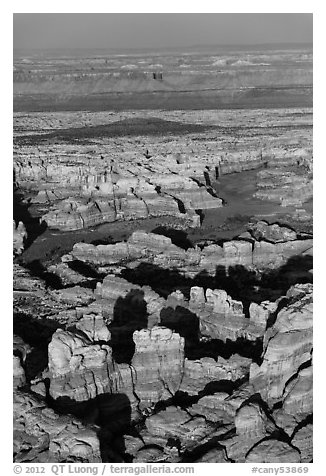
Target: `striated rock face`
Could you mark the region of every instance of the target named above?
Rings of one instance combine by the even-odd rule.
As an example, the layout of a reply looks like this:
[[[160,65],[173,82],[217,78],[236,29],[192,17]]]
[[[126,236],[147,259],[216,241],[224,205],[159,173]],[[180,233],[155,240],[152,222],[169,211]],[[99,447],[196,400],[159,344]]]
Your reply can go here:
[[[193,404],[189,409],[189,413],[192,415],[200,415],[204,416],[206,420],[211,422],[223,424],[226,429],[234,429],[235,408],[229,400],[229,394],[224,392],[217,392],[212,395],[205,396],[199,399],[197,403]]]
[[[178,407],[170,406],[165,410],[149,417],[146,421],[146,430],[140,434],[146,443],[150,439],[164,448],[164,453],[171,452],[175,457],[174,461],[177,462],[177,455],[194,450],[198,444],[203,445],[213,438],[221,434],[224,430],[216,428],[214,424],[207,422],[201,415],[189,417],[188,412]]]
[[[16,255],[20,255],[23,251],[24,250],[25,242],[27,238],[27,233],[26,228],[23,222],[19,221],[17,227],[15,221],[13,221],[13,250],[14,256]]]
[[[263,332],[265,332],[267,325],[269,319],[270,319],[277,309],[277,302],[264,301],[259,304],[252,302],[249,307],[249,311],[250,321],[252,323],[256,326],[261,328]]]
[[[237,435],[245,440],[249,440],[260,439],[271,433],[275,430],[275,425],[269,420],[259,404],[257,403],[247,403],[240,407],[237,411],[234,419],[236,430]]]
[[[300,452],[295,448],[291,446],[285,442],[273,439],[269,439],[260,443],[248,452],[245,462],[252,463],[288,463],[300,463],[301,461]]]
[[[250,372],[250,381],[261,395],[264,400],[269,403],[281,399],[286,385],[290,378],[295,376],[299,370],[301,365],[307,362],[311,359],[312,342],[312,285],[309,284],[305,285],[297,285],[290,289],[287,295],[290,303],[278,313],[275,323],[266,332],[264,338],[264,346],[263,361],[261,365],[252,364]]]
[[[185,359],[184,366],[184,372],[180,390],[186,392],[190,395],[193,395],[198,393],[209,384],[220,381],[227,381],[234,382],[248,376],[251,360],[247,358],[234,354],[227,360],[220,356],[217,361],[212,358],[206,357],[199,360],[195,360]]]
[[[70,332],[59,329],[53,335],[48,349],[49,359],[49,369],[43,372],[42,379],[49,379],[49,395],[56,401],[60,408],[64,405],[69,406],[72,412],[86,412],[87,419],[93,422],[100,418],[104,421],[110,419],[115,421],[114,425],[121,426],[120,419],[125,425],[125,418],[130,423],[131,417],[136,417],[138,413],[137,407],[138,401],[133,392],[134,371],[129,365],[125,364],[118,365],[112,357],[112,348],[105,344],[94,344],[85,337],[78,336]],[[106,332],[103,325],[99,324],[98,319],[90,320],[85,315],[78,327],[82,329],[83,334],[92,337],[109,337],[108,331]],[[87,401],[93,401],[90,409],[87,405]],[[92,323],[98,326],[89,328]],[[128,414],[121,417],[120,412]],[[115,408],[118,403],[122,408]]]
[[[313,378],[312,365],[307,368],[304,368],[298,372],[297,376],[293,380],[289,381],[285,387],[283,397],[283,409],[287,414],[295,416],[297,420],[303,420],[313,413],[313,397],[312,393],[313,385]]]
[[[205,311],[199,314],[200,330],[202,335],[225,341],[229,339],[234,341],[243,335],[243,329],[247,326],[248,322],[245,318],[243,311],[242,303],[231,299],[224,290],[216,290],[206,289],[206,298]]]
[[[179,389],[183,374],[184,358],[184,339],[178,334],[166,328],[155,327],[150,330],[145,329],[135,332],[133,338],[136,348],[131,364],[135,372],[135,391],[141,402],[141,406],[149,406],[156,402],[170,398]]]
[[[301,454],[301,462],[308,462],[306,463],[312,462],[313,458],[313,454],[312,450],[313,446],[313,425],[310,423],[300,428],[295,432],[292,438],[291,442],[294,447],[298,448]]]
[[[111,245],[96,245],[81,243],[75,244],[70,254],[64,256],[63,261],[77,260],[88,264],[102,272],[114,271],[118,266],[123,267],[135,266],[141,263],[148,263],[163,269],[177,269],[179,273],[192,277],[202,272],[212,276],[216,274],[217,268],[222,267],[226,269],[233,266],[240,266],[259,270],[274,269],[286,264],[291,257],[296,257],[305,253],[311,253],[313,243],[312,239],[298,239],[282,242],[256,241],[250,242],[238,239],[223,243],[223,247],[214,244],[206,246],[201,250],[197,247],[185,250],[173,244],[170,238],[141,231],[137,231],[130,236],[127,242],[121,242]]]
[[[234,419],[234,423],[236,431],[234,436],[225,442],[227,454],[232,461],[245,462],[248,455],[256,446],[258,442],[263,441],[273,433],[275,429],[275,425],[273,423],[268,417],[262,407],[260,402],[242,400],[241,395],[235,397],[228,399],[234,407],[235,416]]]
[[[61,416],[57,414],[45,404],[42,400],[23,392],[16,391],[14,394],[13,408],[14,424],[14,462],[72,462],[95,463],[101,462],[100,449],[100,443],[95,431],[89,427],[84,426],[81,422],[69,416]]]
[[[103,341],[108,342],[111,338],[111,334],[109,330],[104,321],[103,316],[94,314],[85,314],[76,324],[76,329],[77,329],[87,336],[90,341],[93,342]]]
[[[186,177],[169,174],[162,175],[158,174],[151,177],[151,181],[128,176],[123,178],[113,172],[108,174],[106,170],[95,177],[85,172],[85,176],[80,178],[80,188],[76,190],[84,199],[69,197],[52,206],[51,210],[42,217],[49,227],[65,230],[76,230],[109,222],[140,219],[154,217],[169,216],[181,219],[190,227],[200,226],[200,217],[196,214],[195,209],[203,209],[218,208],[222,206],[222,200],[208,193],[205,187],[199,187],[196,182]],[[47,195],[47,199],[51,198]]]
[[[67,397],[74,401],[85,401],[93,398],[103,393],[108,393],[117,392],[119,387],[119,373],[112,359],[112,348],[106,345],[91,344],[87,338],[78,337],[72,333],[58,329],[53,335],[48,349],[49,359],[49,372],[47,376],[50,378],[50,385],[49,392],[52,398],[56,399],[62,397]]]
[[[244,314],[242,302],[234,300],[223,290],[215,289],[216,290],[207,289],[205,295],[202,288],[196,287],[191,287],[190,294],[189,309],[198,315],[200,331],[203,336],[221,340],[225,342],[228,340],[235,341],[240,338],[245,338],[252,341],[262,337],[265,329],[261,322],[265,317],[257,317],[258,308],[252,307],[252,311],[253,319],[247,319]],[[267,312],[266,321],[270,313]],[[255,308],[256,314],[253,310]]]

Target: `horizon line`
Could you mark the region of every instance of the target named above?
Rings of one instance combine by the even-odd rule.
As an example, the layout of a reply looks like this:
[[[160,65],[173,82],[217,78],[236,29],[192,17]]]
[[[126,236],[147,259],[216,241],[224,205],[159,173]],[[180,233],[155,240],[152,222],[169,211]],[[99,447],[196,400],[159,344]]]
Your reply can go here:
[[[98,46],[88,47],[89,46],[81,47],[70,46],[64,47],[60,46],[60,47],[53,46],[49,47],[41,47],[37,46],[29,47],[13,47],[13,50],[81,50],[127,50],[146,49],[150,50],[159,49],[191,48],[218,47],[232,47],[239,46],[243,47],[248,46],[281,46],[279,45],[288,46],[293,46],[306,45],[313,46],[313,41],[309,42],[270,42],[260,43],[262,42],[254,43],[233,43],[205,44],[183,45],[167,46],[169,45],[161,46],[137,46],[115,47]]]

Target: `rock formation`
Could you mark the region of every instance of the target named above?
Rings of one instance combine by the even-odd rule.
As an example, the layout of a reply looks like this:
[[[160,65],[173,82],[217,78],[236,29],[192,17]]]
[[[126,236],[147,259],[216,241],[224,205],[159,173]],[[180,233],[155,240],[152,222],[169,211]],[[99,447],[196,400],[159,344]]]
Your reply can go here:
[[[214,275],[218,266],[229,267],[238,265],[260,269],[278,268],[287,262],[290,257],[297,256],[312,249],[312,240],[308,237],[304,239],[292,239],[288,241],[272,243],[264,240],[249,242],[241,239],[225,242],[222,247],[215,244],[206,246],[201,250],[197,248],[190,248],[186,251],[172,244],[171,239],[160,235],[138,231],[132,234],[126,243],[122,242],[112,245],[96,245],[78,243],[74,246],[71,255],[67,255],[62,259],[66,262],[76,259],[91,265],[101,271],[108,270],[113,266],[121,265],[128,266],[131,261],[142,263],[146,262],[164,268],[178,268],[178,271],[192,276],[203,271]]]
[[[14,148],[14,190],[24,199],[14,206],[14,325],[13,360],[14,415],[14,462],[35,463],[239,463],[311,463],[312,452],[312,174],[311,51],[248,51],[244,61],[243,52],[205,57],[205,67],[190,55],[165,56],[160,65],[149,55],[104,57],[45,59],[15,57],[14,88]],[[152,71],[164,70],[163,81],[153,81]],[[230,102],[237,108],[226,109]]]
[[[94,429],[86,427],[79,421],[69,416],[60,416],[47,406],[43,400],[23,392],[16,391],[14,394],[13,414],[14,418],[14,458],[15,462],[41,463],[48,462],[68,462],[97,463],[101,461],[100,450],[100,443],[97,435]]]
[[[135,372],[134,388],[136,393],[140,400],[143,407],[150,406],[158,401],[167,399],[174,395],[179,389],[183,374],[184,358],[184,339],[169,329],[155,327],[150,330],[135,331],[133,338],[136,348],[131,364]]]
[[[302,365],[307,363],[311,360],[312,342],[312,285],[297,285],[288,291],[287,296],[289,300],[289,304],[278,312],[275,323],[268,328],[264,336],[264,346],[263,363],[259,366],[253,362],[250,371],[250,381],[265,401],[271,404],[281,399],[284,392],[286,383],[296,375]]]
[[[24,249],[26,238],[27,240],[27,232],[24,224],[20,221],[16,227],[15,220],[13,223],[13,249],[14,255],[18,255],[22,253]]]

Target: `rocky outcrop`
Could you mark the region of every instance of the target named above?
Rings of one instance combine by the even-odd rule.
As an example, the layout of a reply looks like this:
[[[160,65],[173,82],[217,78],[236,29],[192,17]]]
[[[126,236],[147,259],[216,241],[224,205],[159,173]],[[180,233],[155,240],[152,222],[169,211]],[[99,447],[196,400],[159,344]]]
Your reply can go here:
[[[236,436],[224,442],[228,458],[234,461],[242,462],[273,463],[281,461],[295,463],[302,462],[300,451],[287,442],[282,440],[281,435],[275,436],[279,433],[276,425],[265,412],[259,402],[251,401],[253,402],[246,401],[236,411],[234,421],[236,429]]]
[[[256,447],[257,443],[270,436],[275,431],[275,426],[263,410],[259,402],[252,402],[246,401],[235,410],[234,422],[236,431],[234,436],[224,442],[228,456],[232,461],[245,462],[247,456],[252,449]]]
[[[256,327],[261,329],[263,333],[265,332],[269,319],[273,316],[277,309],[278,304],[276,300],[276,302],[262,301],[260,304],[253,302],[250,304],[249,309],[250,322]]]
[[[142,407],[150,406],[161,400],[167,399],[174,395],[179,389],[183,375],[184,357],[184,339],[178,334],[173,332],[169,329],[160,327],[155,327],[150,330],[143,329],[134,333],[133,339],[135,343],[135,353],[132,360],[131,365],[135,372],[134,388]]]
[[[297,233],[293,230],[285,226],[281,226],[277,223],[269,224],[265,221],[258,221],[255,225],[250,228],[250,232],[254,239],[258,241],[261,240],[265,240],[273,243],[293,241],[297,239]]]
[[[282,207],[294,206],[299,207],[304,203],[312,199],[313,193],[313,189],[312,178],[303,174],[298,174],[292,171],[287,171],[281,170],[277,167],[261,171],[257,173],[258,181],[257,186],[258,190],[254,195],[255,197],[280,203]]]
[[[150,434],[167,439],[171,437],[179,440],[180,450],[190,449],[200,442],[204,443],[207,436],[213,433],[211,426],[205,422],[205,419],[201,417],[194,417],[193,419],[189,419],[189,414],[179,408],[169,407],[168,409],[148,418],[146,422],[146,427]]]
[[[68,197],[60,202],[53,205],[49,212],[42,217],[49,227],[64,230],[76,230],[119,220],[133,220],[153,217],[170,216],[183,220],[190,227],[200,226],[200,218],[194,210],[203,209],[218,208],[222,206],[222,200],[210,194],[204,186],[200,187],[193,181],[185,177],[166,174],[164,176],[154,175],[151,179],[154,183],[133,177],[120,178],[112,181],[112,173],[107,175],[106,169],[103,175],[97,176],[95,181],[87,175],[85,185],[81,185],[80,195],[85,195],[85,200],[77,197]]]
[[[246,316],[244,316],[242,303],[231,299],[224,290],[216,290],[206,289],[206,295],[205,312],[200,313],[200,331],[202,335],[222,340],[235,340],[241,335],[236,331],[240,330],[240,334],[242,329],[247,324],[243,322]],[[190,309],[194,309],[193,308],[190,300]],[[226,326],[231,328],[226,330]],[[232,328],[234,325],[234,331]]]
[[[58,290],[52,291],[51,295],[55,299],[60,302],[76,306],[80,306],[90,304],[95,299],[93,291],[89,289],[79,286],[70,287]]]
[[[277,315],[276,321],[266,332],[264,338],[264,346],[263,363],[259,366],[253,362],[250,371],[250,381],[265,401],[270,404],[281,399],[284,392],[286,383],[296,375],[302,365],[307,363],[311,360],[312,340],[312,285],[297,285],[290,289],[287,295],[289,302]]]
[[[43,400],[29,394],[17,391],[14,394],[13,408],[14,426],[14,461],[31,463],[64,462],[101,463],[100,442],[96,433],[93,429],[84,425],[79,421],[69,416],[65,416],[59,415],[46,405]]]
[[[313,385],[313,377],[312,366],[300,370],[294,379],[289,381],[285,387],[282,400],[283,400],[282,408],[286,413],[294,416],[299,422],[312,415],[313,409],[313,397],[312,393]]]
[[[25,244],[27,237],[27,233],[26,228],[23,222],[19,221],[17,227],[15,221],[13,221],[13,250],[14,256],[16,255],[20,255],[24,250]]]
[[[249,318],[244,316],[242,302],[234,300],[223,290],[192,287],[188,298],[180,291],[173,292],[165,300],[148,287],[135,285],[120,277],[108,275],[84,301],[81,287],[66,288],[68,295],[57,293],[57,301],[68,301],[76,307],[60,311],[56,316],[64,329],[58,329],[53,333],[48,349],[48,368],[30,383],[24,376],[24,342],[17,339],[14,378],[14,384],[27,390],[29,385],[34,394],[48,397],[58,410],[76,414],[84,423],[77,428],[78,449],[68,431],[46,437],[40,429],[41,438],[21,457],[21,445],[29,440],[25,430],[15,437],[18,457],[40,462],[44,456],[52,461],[79,458],[90,462],[97,450],[93,439],[89,444],[87,425],[101,425],[104,437],[101,454],[124,461],[124,457],[116,455],[115,436],[142,420],[139,436],[125,436],[125,449],[135,462],[180,462],[187,458],[199,462],[276,462],[280,461],[307,462],[311,460],[312,369],[311,364],[311,314],[312,284],[292,286],[286,295],[275,302],[250,303]],[[240,337],[246,342],[255,337],[264,340],[260,363],[253,363],[253,357],[246,357],[232,352],[228,359],[219,355],[219,347],[205,347],[211,341],[227,343]],[[161,319],[173,327],[177,321],[168,321],[163,309],[170,309],[182,317],[178,324],[184,336],[162,325]],[[131,360],[117,363],[117,349],[134,344]],[[198,346],[197,352],[215,352],[215,357],[190,358],[186,356],[194,344]],[[198,318],[198,336],[182,331],[188,319],[192,327]],[[131,332],[131,343],[119,339]],[[35,422],[40,419],[43,410],[36,410]],[[163,236],[163,241],[168,250],[171,245]],[[179,400],[185,408],[175,405]],[[224,324],[216,325],[222,317]],[[151,246],[159,246],[154,239]],[[113,344],[118,335],[118,345]],[[141,320],[146,315],[147,323]],[[142,328],[133,327],[138,323]]]
[[[140,286],[133,284],[122,278],[108,274],[104,279],[102,283],[98,283],[94,293],[98,301],[93,305],[94,309],[98,304],[105,306],[106,316],[110,315],[112,320],[119,320],[121,313],[125,311],[130,314],[130,308],[132,316],[129,316],[129,321],[124,323],[129,324],[133,321],[143,324],[150,328],[159,323],[160,319],[160,312],[165,303],[165,299],[161,297],[148,286]],[[112,325],[116,324],[113,321]],[[121,326],[121,322],[118,324]]]
[[[269,268],[276,269],[287,263],[288,260],[292,257],[300,256],[301,255],[312,248],[313,243],[312,239],[307,239],[303,240],[298,240],[281,243],[271,243],[263,241],[257,242],[255,243],[253,253],[253,265],[258,268]]]
[[[13,358],[13,389],[17,388],[22,387],[26,384],[26,381],[25,372],[21,364],[21,361],[19,357],[14,355]]]
[[[208,395],[203,397],[199,399],[197,403],[193,404],[188,410],[191,415],[200,415],[204,416],[206,420],[211,422],[223,424],[226,430],[235,428],[234,421],[236,409],[229,400],[229,394],[224,392],[217,392],[212,395]]]
[[[252,314],[254,318],[249,319],[245,317],[242,302],[234,300],[223,290],[216,289],[212,290],[208,288],[205,294],[203,289],[198,287],[191,287],[190,294],[189,309],[198,315],[200,331],[202,335],[213,339],[218,339],[225,342],[228,340],[235,341],[241,338],[253,341],[263,336],[265,328],[261,322],[266,316],[266,321],[270,313],[267,312],[264,317],[258,318],[254,312],[252,307]],[[260,312],[261,307],[257,306]]]
[[[210,384],[221,381],[227,381],[232,382],[239,381],[248,376],[251,360],[247,358],[234,354],[228,359],[219,356],[217,360],[207,357],[197,360],[185,359],[184,366],[184,370],[182,382],[180,387],[180,391],[183,391],[190,395],[196,395],[203,389]]]
[[[248,452],[246,457],[245,462],[252,463],[296,463],[300,463],[301,459],[299,450],[298,450],[287,443],[283,441],[277,440],[272,438],[261,442]]]
[[[56,399],[66,397],[75,402],[86,401],[104,393],[108,393],[117,392],[119,388],[119,373],[112,358],[112,349],[107,345],[92,344],[86,337],[80,337],[72,333],[59,329],[53,335],[48,349],[49,359],[49,365],[48,372],[44,373],[44,378],[50,378],[50,383],[49,392],[52,398]]]
[[[313,454],[312,450],[313,446],[313,425],[310,423],[305,426],[299,428],[294,434],[291,441],[292,445],[300,451],[301,457],[301,462],[306,463],[311,463],[313,459]]]
[[[13,269],[13,286],[14,292],[39,292],[44,293],[46,288],[44,280],[38,277],[32,275],[27,269],[20,265],[14,262]]]
[[[86,335],[90,342],[109,342],[111,339],[111,334],[103,318],[103,316],[94,314],[85,314],[82,318],[77,321],[76,325],[76,329]]]
[[[30,345],[24,342],[24,341],[19,335],[14,335],[13,338],[13,389],[17,388],[22,387],[26,384],[25,365],[26,359],[28,355],[33,351]]]
[[[149,263],[164,269],[170,269],[177,268],[179,272],[192,277],[201,272],[205,272],[209,275],[215,275],[217,267],[225,267],[240,266],[259,269],[275,269],[287,263],[290,258],[309,252],[312,247],[312,239],[293,239],[283,242],[256,241],[250,242],[241,239],[228,241],[221,246],[214,244],[206,245],[202,250],[197,247],[185,250],[173,244],[170,238],[141,231],[137,231],[132,234],[127,242],[105,245],[96,245],[81,243],[75,244],[70,254],[63,257],[64,262],[75,259],[86,263],[103,272],[119,266],[128,267],[133,261],[133,268],[138,263]]]

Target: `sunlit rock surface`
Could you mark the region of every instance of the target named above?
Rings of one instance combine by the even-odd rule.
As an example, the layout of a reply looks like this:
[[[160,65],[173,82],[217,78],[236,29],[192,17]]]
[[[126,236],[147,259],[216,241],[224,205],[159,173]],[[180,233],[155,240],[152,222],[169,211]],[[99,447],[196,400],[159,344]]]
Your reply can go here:
[[[137,231],[133,233],[127,241],[115,244],[101,245],[96,245],[80,243],[75,244],[70,255],[64,257],[65,262],[75,259],[93,266],[100,271],[108,270],[114,266],[122,266],[127,267],[130,262],[138,263],[145,262],[167,269],[178,268],[179,272],[193,276],[196,268],[197,273],[202,272],[215,275],[217,266],[224,267],[241,266],[262,269],[278,268],[284,264],[291,258],[311,250],[313,241],[308,237],[302,240],[298,239],[277,243],[272,243],[268,241],[255,241],[251,243],[243,240],[233,240],[224,243],[222,248],[218,245],[206,245],[203,249],[195,248],[183,249],[173,244],[170,238],[155,234]]]
[[[25,225],[20,221],[16,227],[15,220],[13,223],[13,249],[14,255],[18,255],[22,253],[24,249],[26,238],[27,240],[27,233]]]
[[[298,285],[288,291],[287,296],[289,300],[288,305],[279,311],[274,325],[268,329],[264,337],[264,348],[263,361],[260,366],[254,363],[251,367],[250,377],[250,381],[265,401],[270,402],[281,399],[287,383],[291,377],[295,377],[301,365],[308,363],[311,358],[312,344],[312,285]]]
[[[112,358],[112,351],[110,347],[104,344],[102,345],[88,343],[87,338],[79,337],[70,332],[58,330],[53,335],[49,348],[49,371],[50,385],[49,394],[55,399],[62,397],[67,397],[74,401],[84,401],[95,397],[100,394],[117,391],[118,387],[118,371],[115,367]]]
[[[300,452],[296,449],[285,442],[273,439],[269,439],[260,443],[248,452],[245,462],[252,463],[258,462],[261,463],[278,463],[282,462],[287,463],[300,463],[301,461]]]
[[[301,454],[301,462],[307,463],[311,463],[313,459],[312,446],[313,448],[313,425],[310,423],[305,426],[297,428],[299,429],[294,433],[291,442],[294,447],[298,448]]]
[[[135,392],[140,399],[143,405],[147,406],[170,397],[179,389],[183,374],[184,356],[184,339],[169,329],[163,328],[155,327],[150,330],[135,331],[133,338],[136,348],[131,364],[136,373],[135,378]]]
[[[24,370],[21,364],[20,358],[19,357],[14,355],[13,358],[13,386],[14,388],[18,388],[24,386],[26,382],[26,379]]]
[[[49,460],[55,462],[75,462],[94,463],[101,462],[100,449],[100,443],[98,438],[94,429],[85,427],[81,422],[69,416],[60,416],[47,406],[44,401],[26,393],[15,391],[14,396],[13,410],[14,416],[14,461],[19,462],[48,462]]]

